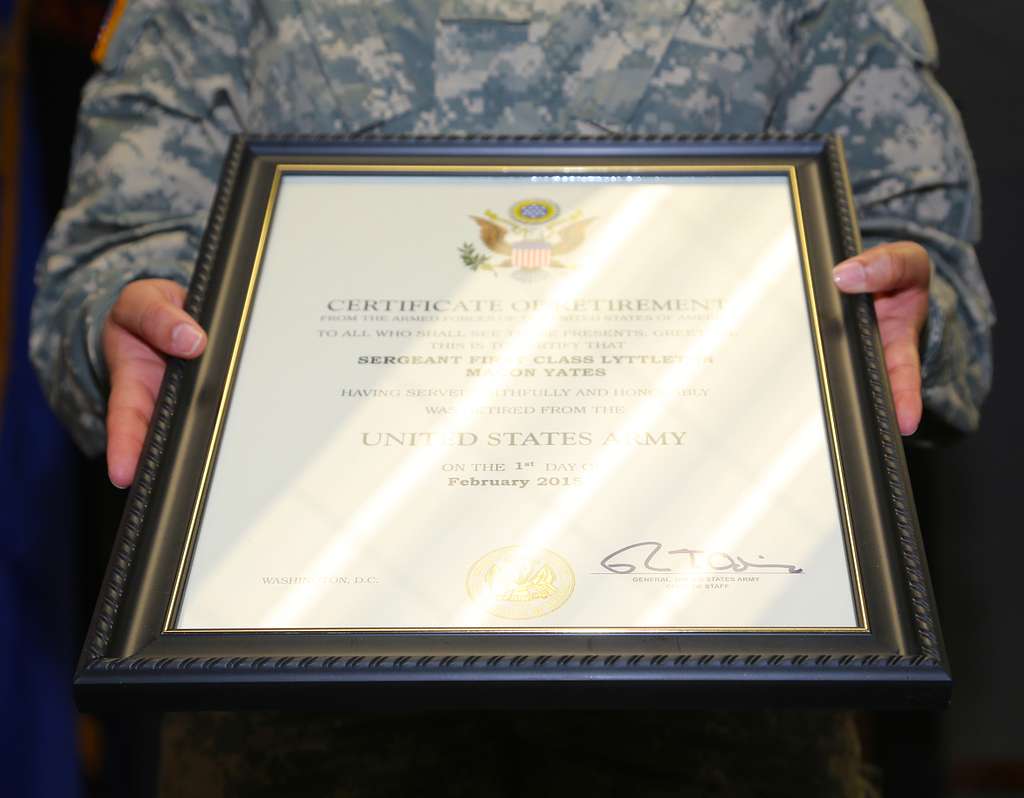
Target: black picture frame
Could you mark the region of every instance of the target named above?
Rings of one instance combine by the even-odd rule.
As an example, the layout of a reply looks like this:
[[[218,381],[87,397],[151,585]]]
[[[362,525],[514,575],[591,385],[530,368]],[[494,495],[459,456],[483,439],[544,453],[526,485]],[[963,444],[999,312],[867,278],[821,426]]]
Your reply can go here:
[[[170,361],[73,683],[81,707],[95,709],[369,706],[527,706],[716,707],[787,706],[940,707],[949,700],[951,684],[871,300],[863,296],[840,297],[827,279],[833,264],[861,250],[840,138],[833,136],[752,135],[675,137],[510,137],[448,138],[235,137],[227,154],[185,307],[211,334],[208,350],[198,362]],[[593,636],[320,632],[168,633],[165,627],[177,573],[186,554],[185,519],[197,502],[197,479],[212,429],[233,337],[216,331],[238,329],[276,169],[283,164],[660,164],[712,166],[755,162],[791,169],[799,186],[810,268],[824,279],[813,280],[828,384],[837,398],[838,461],[851,493],[852,539],[861,567],[864,609],[871,628],[855,634],[734,632]]]

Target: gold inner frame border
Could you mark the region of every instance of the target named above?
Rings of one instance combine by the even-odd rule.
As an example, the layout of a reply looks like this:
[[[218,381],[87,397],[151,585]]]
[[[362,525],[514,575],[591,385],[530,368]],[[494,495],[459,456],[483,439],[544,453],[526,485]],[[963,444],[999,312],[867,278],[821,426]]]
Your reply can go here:
[[[601,163],[597,164],[448,164],[432,163],[402,164],[357,163],[308,164],[277,163],[262,220],[260,235],[212,432],[161,634],[180,635],[257,635],[290,633],[371,634],[490,635],[520,637],[538,634],[561,634],[578,637],[598,635],[733,634],[781,635],[866,634],[870,630],[843,466],[815,295],[796,166],[792,164],[740,164],[736,163],[660,164]],[[691,173],[703,176],[715,173],[775,175],[788,177],[800,249],[804,286],[830,448],[834,481],[836,485],[858,627],[843,627],[510,627],[322,627],[178,629],[173,626],[180,604],[205,503],[237,371],[282,178],[289,174],[325,173],[378,174],[385,176],[396,172],[431,174],[471,174],[475,176],[614,174],[619,175],[665,173],[681,176]]]

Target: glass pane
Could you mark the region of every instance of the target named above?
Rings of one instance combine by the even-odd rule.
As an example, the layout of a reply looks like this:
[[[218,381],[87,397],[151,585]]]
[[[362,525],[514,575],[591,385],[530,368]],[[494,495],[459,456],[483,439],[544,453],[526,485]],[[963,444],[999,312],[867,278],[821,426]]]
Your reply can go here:
[[[858,622],[810,317],[789,175],[611,176],[568,172],[542,177],[285,175],[281,183],[229,408],[176,624],[177,629],[727,629],[857,628]]]

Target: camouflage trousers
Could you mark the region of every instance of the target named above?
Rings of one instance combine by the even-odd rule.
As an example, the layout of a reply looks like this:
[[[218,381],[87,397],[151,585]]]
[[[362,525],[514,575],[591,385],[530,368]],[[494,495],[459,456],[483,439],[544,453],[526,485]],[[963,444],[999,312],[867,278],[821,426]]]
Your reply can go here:
[[[225,713],[178,713],[165,716],[162,732],[160,798],[258,798],[262,796],[316,796],[320,798],[439,795],[484,798],[492,796],[760,796],[866,798],[879,795],[864,760],[853,714],[828,712],[634,712],[475,711],[406,713],[308,714],[273,712]]]

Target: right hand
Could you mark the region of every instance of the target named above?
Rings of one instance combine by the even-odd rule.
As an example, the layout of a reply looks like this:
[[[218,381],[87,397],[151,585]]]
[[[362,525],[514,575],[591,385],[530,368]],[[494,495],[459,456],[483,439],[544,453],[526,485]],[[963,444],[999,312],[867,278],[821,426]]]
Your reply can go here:
[[[110,376],[111,386],[107,414],[107,462],[109,478],[116,487],[125,488],[134,480],[139,459],[166,365],[165,354],[187,359],[197,358],[206,347],[207,336],[195,320],[183,310],[186,289],[171,280],[145,279],[130,283],[123,289],[105,322],[102,334],[102,346]]]

